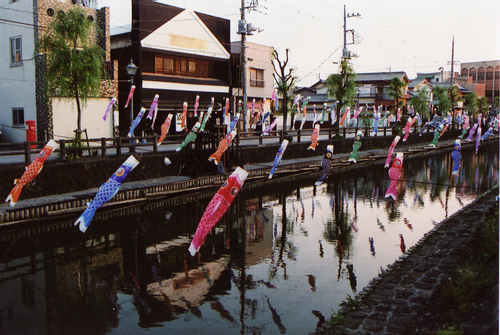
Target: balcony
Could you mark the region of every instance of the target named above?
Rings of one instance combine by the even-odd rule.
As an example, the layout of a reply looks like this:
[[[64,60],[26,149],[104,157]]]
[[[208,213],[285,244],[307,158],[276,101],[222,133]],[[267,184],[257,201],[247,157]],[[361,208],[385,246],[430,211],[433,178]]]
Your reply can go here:
[[[264,84],[264,80],[260,80],[252,79],[250,81],[250,86],[255,87],[262,87],[266,86]]]
[[[102,79],[105,79],[114,80],[114,62],[112,61],[104,61],[102,65],[103,67],[104,72],[102,76]]]
[[[71,3],[79,5],[85,7],[93,8],[94,9],[98,9],[98,0],[70,0]]]

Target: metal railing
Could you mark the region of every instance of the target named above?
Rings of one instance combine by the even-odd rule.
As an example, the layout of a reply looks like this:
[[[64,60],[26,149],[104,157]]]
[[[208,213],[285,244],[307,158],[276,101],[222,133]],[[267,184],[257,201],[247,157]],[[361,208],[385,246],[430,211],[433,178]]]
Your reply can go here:
[[[162,152],[172,152],[181,144],[186,135],[167,135],[161,145],[157,145],[158,135],[151,136],[100,138],[83,139],[79,142],[72,139],[58,139],[59,147],[55,152],[59,153],[58,159],[62,161],[87,156],[109,156],[135,152],[139,151],[155,153]],[[285,137],[295,143],[308,142],[314,129],[297,130],[274,130],[267,135],[261,136],[262,132],[253,130],[249,131],[239,132],[233,141],[232,150],[241,151],[242,146],[256,146],[281,143]],[[326,128],[319,131],[320,140],[340,138],[353,138],[358,131],[362,131],[364,137],[377,136],[389,136],[393,134],[393,127],[379,127],[376,134],[372,134],[373,127],[348,127],[346,128]],[[38,142],[0,143],[0,160],[6,156],[13,156],[24,157],[24,163],[31,163],[33,153],[37,155],[47,142],[38,140]],[[224,138],[226,129],[223,127],[217,131],[199,134],[197,140],[188,146],[197,149],[211,149],[216,150],[220,141]],[[412,133],[430,132],[434,129],[414,125]]]

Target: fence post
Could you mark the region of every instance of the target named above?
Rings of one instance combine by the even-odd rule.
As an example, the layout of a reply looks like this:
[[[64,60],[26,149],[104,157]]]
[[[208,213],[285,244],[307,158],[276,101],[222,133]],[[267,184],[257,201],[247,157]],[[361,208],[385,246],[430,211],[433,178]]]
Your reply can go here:
[[[387,127],[384,127],[384,136],[386,136],[386,133]]]
[[[332,138],[332,129],[333,128],[329,127],[329,132],[328,139],[331,140]]]
[[[62,139],[60,141],[59,139],[59,143],[60,157],[62,161],[63,159],[63,162],[66,158],[66,150],[65,141],[66,140]]]
[[[24,149],[25,161],[26,163],[30,163],[31,161],[30,144],[29,142],[24,142]]]
[[[346,129],[344,126],[343,131],[343,136],[345,140],[346,137]]]
[[[158,147],[157,143],[158,141],[157,134],[154,134],[153,137],[153,152],[156,153],[158,152]]]
[[[259,136],[259,145],[262,145],[263,143],[263,136]]]
[[[117,140],[116,154],[119,155],[121,155],[121,149],[122,145],[121,141],[121,137],[118,137]]]
[[[107,138],[103,137],[101,139],[101,154],[102,156],[106,156],[106,139]]]
[[[129,148],[128,146],[129,153],[135,153],[135,144],[136,140],[134,136],[133,139],[129,141]]]

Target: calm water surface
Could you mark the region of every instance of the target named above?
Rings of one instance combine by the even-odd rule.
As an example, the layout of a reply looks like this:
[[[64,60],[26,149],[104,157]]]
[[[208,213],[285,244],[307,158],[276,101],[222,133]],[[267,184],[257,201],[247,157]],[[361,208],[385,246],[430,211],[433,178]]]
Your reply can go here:
[[[96,217],[85,235],[72,225],[80,213],[71,219],[36,224],[50,227],[50,231],[0,242],[2,252],[0,267],[0,334],[267,334],[305,334],[313,332],[323,317],[328,319],[348,295],[353,296],[437,224],[498,183],[498,145],[483,145],[478,156],[471,150],[462,150],[462,167],[458,177],[451,176],[452,160],[449,153],[416,159],[405,157],[397,201],[383,198],[391,180],[382,164],[350,173],[331,176],[329,182],[318,187],[312,186],[320,174],[315,174],[283,184],[275,183],[259,188],[244,188],[226,214],[208,236],[197,257],[191,257],[187,251],[191,238],[203,213],[215,190],[193,197],[179,198],[174,206],[172,200],[127,208]]]

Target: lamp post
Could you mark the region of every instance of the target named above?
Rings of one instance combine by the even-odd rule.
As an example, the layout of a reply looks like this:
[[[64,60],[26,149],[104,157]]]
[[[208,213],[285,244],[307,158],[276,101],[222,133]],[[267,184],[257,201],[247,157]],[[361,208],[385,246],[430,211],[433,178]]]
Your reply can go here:
[[[132,84],[133,84],[134,80],[134,78],[138,69],[138,68],[133,62],[132,57],[130,62],[125,68],[127,72],[127,73],[131,78],[129,82]],[[130,127],[132,127],[133,121],[133,110],[134,112],[133,105],[133,93],[131,98],[130,105]]]

